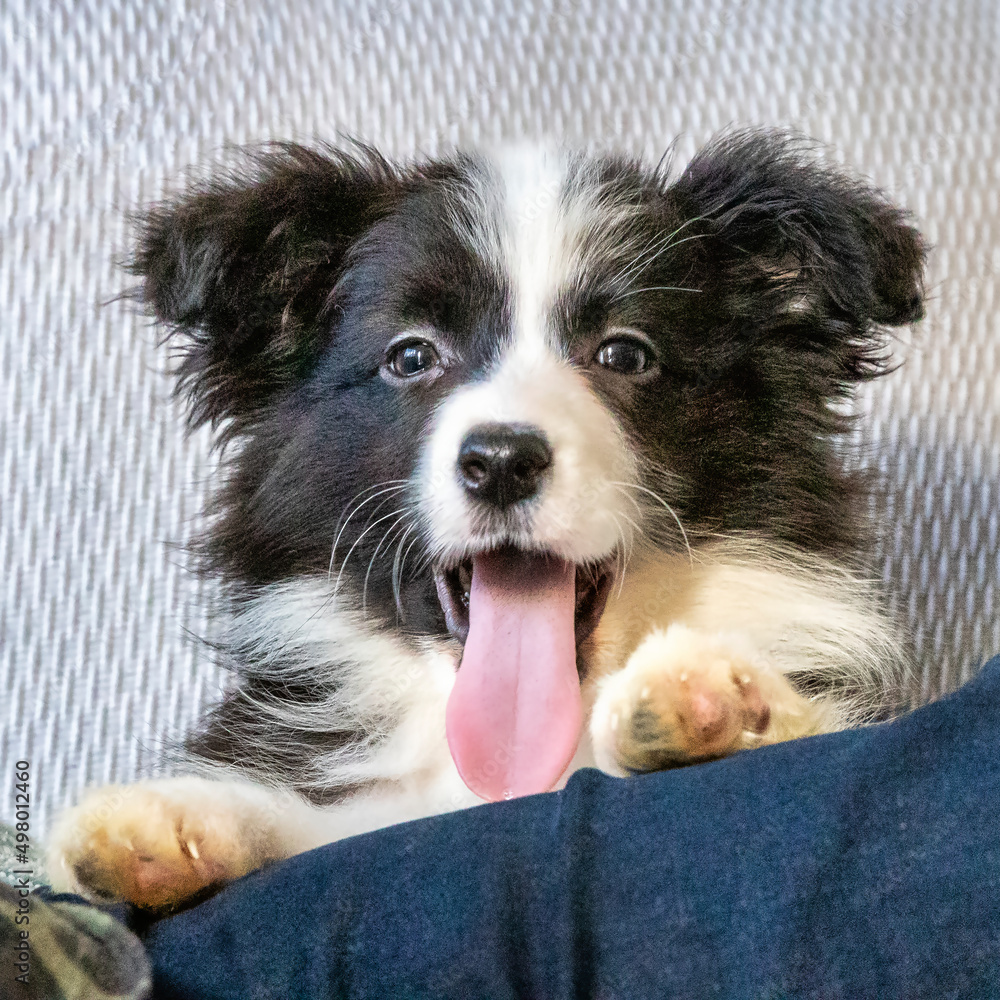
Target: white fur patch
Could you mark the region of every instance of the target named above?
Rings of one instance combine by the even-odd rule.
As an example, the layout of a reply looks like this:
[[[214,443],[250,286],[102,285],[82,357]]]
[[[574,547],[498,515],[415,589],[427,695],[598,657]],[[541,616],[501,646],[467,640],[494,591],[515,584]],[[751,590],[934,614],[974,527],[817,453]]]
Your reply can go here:
[[[327,787],[368,781],[395,781],[418,773],[454,768],[445,742],[444,713],[459,661],[452,643],[425,638],[412,648],[376,622],[363,618],[326,579],[300,578],[267,587],[237,613],[230,628],[229,645],[235,654],[254,665],[254,674],[293,683],[323,683],[331,693],[320,701],[261,702],[260,712],[273,718],[278,731],[355,732],[367,737],[360,742],[326,752],[316,760],[316,784]]]
[[[697,550],[693,556],[654,552],[635,564],[609,602],[596,636],[599,652],[591,666],[595,678],[620,669],[651,630],[678,622],[705,634],[737,634],[759,656],[788,678],[808,678],[831,693],[823,697],[835,704],[839,726],[868,721],[901,686],[904,657],[894,629],[880,607],[877,587],[872,581],[827,558],[778,543],[752,537],[733,536]]]
[[[622,484],[634,481],[636,460],[614,415],[596,397],[583,374],[564,358],[550,315],[557,299],[579,279],[586,245],[598,223],[589,186],[570,182],[571,171],[566,159],[549,150],[515,149],[504,153],[491,177],[498,190],[492,197],[481,193],[476,204],[502,209],[503,217],[483,225],[474,244],[505,276],[511,291],[512,338],[497,359],[486,381],[457,388],[437,409],[417,474],[417,493],[431,533],[430,548],[438,561],[455,562],[474,552],[504,544],[551,552],[576,563],[600,560],[632,543],[632,528]],[[551,475],[538,497],[501,516],[470,501],[457,476],[456,465],[462,441],[472,428],[482,423],[527,423],[541,429],[554,453]]]

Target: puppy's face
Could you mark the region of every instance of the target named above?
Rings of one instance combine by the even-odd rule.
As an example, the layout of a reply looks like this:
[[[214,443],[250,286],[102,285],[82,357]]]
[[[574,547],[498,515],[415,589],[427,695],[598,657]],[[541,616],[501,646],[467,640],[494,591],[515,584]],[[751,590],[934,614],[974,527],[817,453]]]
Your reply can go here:
[[[498,556],[493,597],[556,566],[572,577],[577,643],[594,627],[613,577],[636,545],[681,546],[706,533],[753,529],[797,544],[839,550],[855,539],[848,485],[829,449],[830,436],[843,429],[829,404],[880,367],[878,326],[917,318],[922,250],[917,233],[877,193],[818,168],[781,137],[747,132],[709,146],[675,181],[628,160],[518,150],[494,159],[467,157],[397,171],[374,155],[316,154],[292,147],[262,155],[246,180],[208,187],[150,213],[134,265],[155,313],[188,335],[180,372],[197,420],[211,419],[242,440],[207,548],[213,564],[231,583],[250,587],[298,575],[329,573],[353,604],[409,632],[467,637],[477,558]]]

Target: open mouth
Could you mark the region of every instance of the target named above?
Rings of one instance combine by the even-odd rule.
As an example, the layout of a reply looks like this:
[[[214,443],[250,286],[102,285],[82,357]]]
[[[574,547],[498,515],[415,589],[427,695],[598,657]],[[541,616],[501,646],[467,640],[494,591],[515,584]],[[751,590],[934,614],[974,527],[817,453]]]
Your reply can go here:
[[[603,614],[614,578],[611,559],[592,565],[577,565],[575,573],[575,636],[577,646],[591,635]],[[474,561],[470,556],[457,565],[449,568],[439,567],[434,568],[434,579],[438,596],[450,634],[464,644],[468,638]],[[538,560],[555,559],[547,554],[529,553],[509,547],[492,553],[509,564],[515,574],[519,566]]]
[[[462,658],[446,710],[446,731],[452,757],[464,782],[482,798],[492,800],[546,791],[558,782],[574,755],[583,731],[584,717],[577,647],[593,631],[605,607],[614,576],[609,564],[578,566],[552,554],[527,552],[510,547],[479,553],[457,566],[435,572],[437,590],[450,632],[464,644]]]

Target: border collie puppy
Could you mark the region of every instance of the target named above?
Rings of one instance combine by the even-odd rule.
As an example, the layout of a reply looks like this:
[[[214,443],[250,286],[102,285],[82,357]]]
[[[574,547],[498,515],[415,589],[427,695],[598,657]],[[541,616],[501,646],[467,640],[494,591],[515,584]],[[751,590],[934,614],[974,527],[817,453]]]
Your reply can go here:
[[[284,145],[249,154],[244,173],[208,183],[148,212],[132,263],[141,299],[177,340],[180,384],[194,423],[216,425],[228,459],[200,556],[227,589],[232,612],[218,645],[236,683],[187,744],[202,773],[94,792],[59,821],[52,840],[53,872],[72,888],[157,909],[175,908],[269,860],[398,821],[558,787],[574,769],[592,764],[618,776],[711,760],[737,751],[862,723],[886,709],[901,669],[900,651],[871,583],[854,562],[864,543],[865,495],[845,458],[846,400],[855,384],[886,371],[886,327],[919,319],[924,245],[905,215],[874,189],[818,164],[800,140],[766,131],[741,131],[713,141],[676,177],[628,158],[521,149],[396,167],[363,145],[337,150]]]

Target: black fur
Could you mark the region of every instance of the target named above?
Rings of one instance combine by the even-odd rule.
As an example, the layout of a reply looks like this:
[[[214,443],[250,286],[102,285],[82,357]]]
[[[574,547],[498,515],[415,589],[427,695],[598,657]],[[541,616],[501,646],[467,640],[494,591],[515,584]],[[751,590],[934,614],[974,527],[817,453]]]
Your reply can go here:
[[[238,599],[266,583],[330,570],[331,545],[354,498],[380,482],[410,477],[430,410],[454,385],[480,376],[510,334],[510,302],[505,280],[457,238],[451,219],[477,166],[466,158],[400,169],[363,146],[348,152],[285,145],[249,154],[247,171],[152,210],[143,221],[131,270],[143,279],[139,297],[178,335],[180,387],[190,401],[192,423],[218,423],[222,440],[241,439],[214,507],[216,520],[203,549],[206,571],[220,575]],[[924,245],[904,214],[874,189],[818,165],[800,140],[760,130],[728,135],[703,150],[676,180],[622,158],[593,165],[609,198],[625,198],[642,209],[628,226],[631,250],[605,252],[577,288],[567,290],[558,312],[568,355],[586,357],[608,323],[639,327],[653,339],[663,363],[656,377],[630,386],[594,374],[594,388],[618,414],[633,444],[647,460],[649,485],[670,498],[691,538],[735,530],[758,532],[807,548],[847,557],[862,541],[857,487],[830,443],[849,426],[829,405],[889,366],[883,326],[919,319]],[[245,659],[235,663],[245,686],[222,705],[190,747],[203,757],[282,777],[324,799],[308,763],[319,748],[340,746],[355,734],[314,734],[281,763],[253,733],[253,697],[294,702],[321,697],[323,680],[295,689],[266,684]],[[367,609],[408,637],[447,631],[419,539],[395,599],[389,558],[375,559],[364,595]],[[391,335],[420,321],[445,331],[460,360],[431,385],[400,391],[379,378],[379,366]],[[358,545],[345,571],[357,593],[382,531],[362,532],[394,507],[392,500],[347,523],[339,553]],[[634,272],[624,290],[616,278],[642,247],[676,231],[677,241]]]

